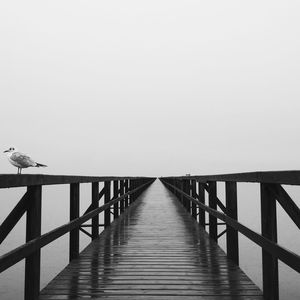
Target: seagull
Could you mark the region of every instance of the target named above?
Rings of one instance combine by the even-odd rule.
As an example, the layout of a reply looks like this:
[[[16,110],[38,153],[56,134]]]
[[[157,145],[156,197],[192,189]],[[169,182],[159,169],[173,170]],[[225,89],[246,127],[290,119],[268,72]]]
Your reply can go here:
[[[6,153],[8,159],[11,164],[18,168],[18,170],[17,174],[21,174],[21,172],[22,168],[33,167],[47,167],[46,165],[38,163],[33,160],[28,156],[25,154],[18,152],[16,148],[12,147],[8,148],[10,149],[4,151],[4,153]]]

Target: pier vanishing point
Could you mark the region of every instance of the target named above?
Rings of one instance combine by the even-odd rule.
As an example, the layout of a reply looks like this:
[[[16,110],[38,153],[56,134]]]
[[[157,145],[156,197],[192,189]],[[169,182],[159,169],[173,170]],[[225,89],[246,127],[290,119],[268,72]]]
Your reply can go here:
[[[26,214],[26,243],[14,249],[0,257],[0,273],[5,271],[25,258],[25,279],[24,300],[109,299],[113,300],[132,299],[199,299],[222,300],[263,299],[274,300],[279,299],[278,274],[278,259],[296,271],[300,273],[300,256],[277,243],[277,221],[276,206],[280,205],[296,225],[300,228],[300,210],[282,185],[300,185],[300,171],[282,171],[278,172],[259,172],[221,175],[169,177],[156,178],[144,177],[98,177],[35,175],[0,175],[0,188],[28,187],[25,194],[0,225],[0,245],[19,221]],[[69,185],[70,189],[69,204],[70,222],[41,235],[41,223],[42,187],[48,185]],[[44,289],[40,290],[41,249],[65,234],[69,235],[69,263]],[[260,184],[261,208],[261,232],[255,232],[238,221],[238,208],[237,185],[242,182],[251,182]],[[259,289],[239,267],[239,234],[243,234],[262,249],[262,265],[263,291]],[[80,184],[91,184],[90,204],[83,215],[79,214]],[[79,248],[79,234],[86,234],[92,242],[80,253]],[[217,183],[223,183],[225,187],[225,200],[217,194]],[[225,253],[218,245],[218,238],[226,236],[226,249]],[[104,214],[103,218],[99,218],[100,213]]]

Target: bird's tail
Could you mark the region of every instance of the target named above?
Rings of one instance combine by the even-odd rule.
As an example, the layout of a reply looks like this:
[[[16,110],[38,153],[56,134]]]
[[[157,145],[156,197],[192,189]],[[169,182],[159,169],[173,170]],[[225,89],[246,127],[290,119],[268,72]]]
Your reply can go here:
[[[46,167],[48,166],[43,164],[37,163],[36,163],[36,167]]]

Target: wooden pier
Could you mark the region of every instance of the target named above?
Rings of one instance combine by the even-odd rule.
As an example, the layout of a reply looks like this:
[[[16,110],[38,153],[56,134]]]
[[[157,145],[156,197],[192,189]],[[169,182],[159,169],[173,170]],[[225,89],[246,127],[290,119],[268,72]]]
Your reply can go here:
[[[76,299],[82,297],[90,296],[94,299],[229,299],[238,297],[238,299],[262,299],[261,292],[240,269],[237,265],[230,261],[216,243],[212,241],[204,230],[200,228],[196,221],[185,211],[177,200],[161,183],[157,182],[158,188],[150,187],[136,204],[106,230],[82,252],[79,258],[75,260],[64,269],[41,293],[40,300],[57,299]]]
[[[0,175],[0,188],[25,186],[28,190],[0,226],[0,243],[4,240],[23,215],[27,215],[25,244],[0,257],[0,273],[25,258],[25,300],[60,300],[89,298],[96,299],[225,299],[261,299],[274,300],[279,299],[278,286],[278,259],[300,273],[300,256],[280,246],[277,242],[277,234],[276,203],[280,204],[296,225],[300,228],[300,210],[280,184],[300,185],[300,171],[288,171],[203,176],[165,177],[154,183],[155,178],[139,177],[93,177],[25,175]],[[41,234],[41,217],[42,185],[70,184],[70,222],[42,235]],[[70,264],[40,292],[40,249],[66,233],[70,235],[69,250]],[[262,234],[255,232],[238,222],[237,209],[237,182],[260,182]],[[256,286],[239,267],[239,250],[238,234],[240,232],[262,248],[263,292]],[[91,203],[83,215],[79,217],[80,183],[91,183]],[[91,243],[79,254],[79,232],[86,234],[91,238]],[[224,182],[226,190],[225,202],[217,196],[217,182]],[[217,241],[222,236],[226,237],[226,253],[218,246]],[[104,212],[104,224],[99,224],[99,215]],[[104,230],[99,236],[99,226],[103,226]]]

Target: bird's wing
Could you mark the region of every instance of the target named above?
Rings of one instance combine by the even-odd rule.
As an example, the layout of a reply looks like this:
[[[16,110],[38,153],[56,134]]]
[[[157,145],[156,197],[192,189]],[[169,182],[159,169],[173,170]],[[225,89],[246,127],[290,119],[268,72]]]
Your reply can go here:
[[[36,166],[36,163],[28,156],[22,153],[18,152],[14,152],[11,156],[10,159],[17,163],[18,164],[22,167],[25,167]]]

